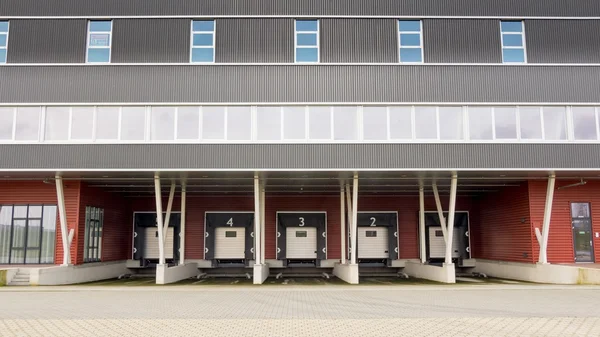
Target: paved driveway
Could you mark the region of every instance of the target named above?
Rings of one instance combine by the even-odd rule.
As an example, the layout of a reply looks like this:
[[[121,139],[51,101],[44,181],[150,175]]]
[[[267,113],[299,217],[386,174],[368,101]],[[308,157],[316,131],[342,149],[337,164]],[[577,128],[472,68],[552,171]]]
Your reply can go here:
[[[553,336],[598,336],[600,332],[600,288],[517,285],[441,286],[347,286],[343,285],[254,287],[242,285],[208,286],[127,287],[103,286],[4,288],[0,290],[0,336],[271,336]]]

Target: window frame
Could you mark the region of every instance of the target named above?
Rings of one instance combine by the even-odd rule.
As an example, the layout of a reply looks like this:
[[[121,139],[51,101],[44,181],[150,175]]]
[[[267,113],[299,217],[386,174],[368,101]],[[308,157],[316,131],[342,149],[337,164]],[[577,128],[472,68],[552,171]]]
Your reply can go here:
[[[294,19],[294,64],[316,64],[321,63],[320,50],[320,20],[316,19]],[[297,54],[298,49],[317,49],[317,61],[298,61],[298,52]],[[316,34],[316,46],[298,46],[298,34]],[[300,21],[307,21],[316,22],[316,31],[305,31],[303,30],[299,31],[296,24]]]
[[[401,64],[425,64],[424,55],[424,50],[423,27],[423,20],[419,19],[420,20],[404,20],[396,20],[397,40],[398,62]],[[401,54],[401,50],[404,49],[420,49],[420,54],[421,60],[417,62],[407,61],[402,61]],[[420,42],[419,46],[402,46],[401,41],[401,35],[403,34],[419,35],[419,42]],[[404,32],[400,30],[400,22],[405,21],[419,22],[419,32],[412,31],[408,31]]]
[[[502,64],[527,64],[528,62],[527,53],[525,25],[523,20],[499,20],[500,30],[500,36],[501,48]],[[504,49],[511,49],[516,50],[523,49],[523,62],[516,62],[506,61],[504,57]],[[520,35],[522,40],[522,47],[506,46],[504,45],[504,35]],[[502,28],[502,22],[516,22],[520,23],[521,27],[521,32],[504,32]]]
[[[0,46],[0,50],[4,50],[5,52],[5,57],[4,61],[0,60],[0,66],[8,63],[8,47],[10,32],[10,21],[8,20],[0,20],[0,22],[6,22],[7,24],[7,28],[6,32],[0,32],[0,35],[5,35],[6,37],[6,45],[4,46]]]
[[[110,64],[112,61],[112,53],[113,31],[113,20],[88,20],[87,26],[86,45],[86,51],[85,64]],[[108,49],[108,61],[104,62],[89,62],[89,49]],[[90,36],[93,34],[108,34],[109,42],[109,46],[90,46]],[[110,31],[97,31],[91,32],[91,22],[110,22]]]
[[[85,225],[84,248],[84,253],[83,255],[84,263],[97,262],[101,262],[102,260],[103,231],[104,209],[99,207],[90,206],[86,206],[85,211]],[[90,258],[90,249],[95,253]],[[93,218],[91,217],[97,213],[98,218]],[[92,237],[91,236],[92,233],[99,234]],[[90,246],[90,240],[94,242]]]
[[[216,30],[217,20],[211,19],[213,20],[199,20],[191,19],[190,22],[190,40],[189,63],[192,64],[216,64]],[[204,61],[193,61],[193,53],[194,49],[212,49],[212,61],[208,62]],[[211,35],[212,37],[212,46],[194,46],[194,34]],[[213,31],[194,31],[194,22],[202,22],[200,21],[213,22]]]

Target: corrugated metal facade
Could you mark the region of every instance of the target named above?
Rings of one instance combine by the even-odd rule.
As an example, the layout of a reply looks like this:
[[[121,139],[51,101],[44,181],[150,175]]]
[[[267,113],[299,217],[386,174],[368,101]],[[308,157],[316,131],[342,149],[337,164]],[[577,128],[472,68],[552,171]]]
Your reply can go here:
[[[0,103],[73,102],[235,102],[245,103],[258,102],[476,102],[587,102],[597,103],[599,99],[596,88],[600,86],[600,66],[583,67],[571,66],[560,67],[431,65],[257,65],[223,66],[208,65],[188,66],[88,66],[22,66],[0,67]]]
[[[457,0],[449,2],[441,2],[437,0],[406,1],[392,0],[331,0],[327,1],[311,0],[282,1],[278,0],[181,0],[174,2],[168,2],[157,0],[129,0],[105,2],[90,0],[46,0],[42,2],[34,0],[5,0],[0,5],[0,13],[7,16],[16,15],[39,15],[43,16],[56,15],[85,15],[103,16],[126,15],[469,15],[514,16],[600,16],[600,4],[595,0],[578,0],[576,7],[570,0],[502,0]]]
[[[10,20],[10,33],[8,44],[7,63],[85,63],[87,22],[86,20]]]
[[[597,169],[600,165],[600,152],[597,144],[412,144],[136,144],[108,145],[104,144],[80,145],[37,144],[33,145],[0,145],[0,169],[193,169],[393,169],[477,169],[481,168],[506,169]]]
[[[216,22],[216,32],[215,61],[218,63],[244,63],[294,63],[294,19],[218,19]]]
[[[113,34],[111,63],[147,63],[158,62],[179,63],[188,63],[190,59],[190,20],[184,19],[137,19],[133,20],[113,20]]]
[[[525,20],[525,31],[527,47],[527,58],[529,63],[600,63],[600,25],[600,20],[553,20],[547,21]]]
[[[398,44],[397,21],[393,19],[320,19],[321,55],[321,62],[326,63],[367,63],[371,62],[392,63],[398,62]]]
[[[424,61],[428,63],[502,63],[501,45],[500,36],[500,25],[498,20],[476,20],[472,19],[464,20],[449,19],[447,20],[423,20]],[[541,25],[546,24],[543,21]]]
[[[478,202],[480,218],[479,226],[474,229],[474,235],[479,243],[473,253],[475,257],[484,259],[523,262],[534,262],[532,240],[536,240],[532,235],[532,220],[529,215],[529,202],[528,185],[525,181],[521,186],[503,188],[500,192],[484,195]]]

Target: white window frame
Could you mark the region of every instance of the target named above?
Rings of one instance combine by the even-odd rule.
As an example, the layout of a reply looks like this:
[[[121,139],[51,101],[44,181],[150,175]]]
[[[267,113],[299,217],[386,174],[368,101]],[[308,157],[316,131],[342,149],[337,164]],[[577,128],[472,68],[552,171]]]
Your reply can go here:
[[[104,208],[91,206],[85,206],[85,225],[84,248],[84,263],[101,262],[102,258],[102,252],[104,228],[103,229],[104,219]],[[90,237],[91,231],[90,224],[93,222],[95,222],[97,226],[92,226],[99,231],[93,231],[99,235],[94,237],[95,241],[94,245],[90,247]],[[90,248],[96,252],[96,257],[90,258],[89,253]],[[98,212],[98,219],[92,218],[91,214],[94,211]]]
[[[396,20],[397,40],[398,46],[397,51],[398,49],[398,62],[402,64],[424,64],[424,51],[423,28],[423,20]],[[416,49],[420,47],[421,53],[421,62],[414,62],[402,61],[401,56],[401,49]],[[401,46],[401,34],[417,35],[418,33],[420,42],[419,46]],[[403,32],[405,31],[400,31],[400,21],[419,21],[420,28],[419,32],[409,31]]]
[[[316,19],[308,19],[306,20],[298,19],[294,21],[294,63],[299,64],[313,64],[321,62],[320,57],[320,20]],[[317,61],[297,61],[297,49],[312,49],[317,48]],[[316,34],[316,46],[298,46],[298,34]],[[315,21],[317,25],[317,31],[302,31],[298,30],[297,25],[297,21]]]
[[[0,46],[0,50],[5,50],[6,56],[6,58],[4,62],[0,62],[0,65],[3,65],[8,63],[8,45],[9,41],[10,25],[10,21],[6,20],[0,20],[0,22],[6,22],[7,24],[7,31],[5,32],[0,32],[0,35],[5,35],[6,37],[6,45],[4,46]]]
[[[112,60],[112,40],[113,20],[88,20],[86,42],[86,64],[110,64]],[[109,58],[107,62],[89,62],[89,49],[108,49],[109,53]],[[93,34],[108,34],[109,40],[109,46],[90,46],[90,36]],[[110,22],[110,31],[95,31],[93,32],[90,30],[92,22]]]
[[[502,56],[502,64],[527,64],[527,53],[525,33],[525,28],[524,21],[502,20],[498,23],[500,24],[500,32],[501,36],[500,37]],[[524,58],[524,62],[509,62],[504,59],[504,50],[506,49],[523,50]],[[520,35],[522,40],[522,47],[509,46],[505,46],[503,42],[504,35]],[[519,22],[521,25],[521,32],[504,32],[502,29],[502,22]]]
[[[189,63],[194,64],[212,64],[216,63],[216,30],[217,20],[190,20],[190,46],[189,59]],[[210,49],[212,48],[212,62],[193,62],[193,49]],[[194,34],[203,35],[212,35],[212,46],[194,46]],[[213,29],[212,32],[208,31],[200,31],[196,32],[193,27],[194,23],[198,21],[212,21],[213,25]]]

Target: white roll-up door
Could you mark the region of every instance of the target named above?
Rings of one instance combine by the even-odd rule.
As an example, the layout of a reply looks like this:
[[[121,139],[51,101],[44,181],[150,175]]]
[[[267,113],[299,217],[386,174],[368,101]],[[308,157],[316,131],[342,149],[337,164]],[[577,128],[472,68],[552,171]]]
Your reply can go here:
[[[217,227],[215,230],[215,252],[214,259],[245,259],[245,228],[241,227]]]
[[[446,247],[443,235],[442,227],[429,227],[429,258],[445,258],[445,251]],[[459,237],[460,233],[460,229],[455,228],[453,234],[453,250],[452,257],[455,258],[460,257]]]
[[[358,243],[357,247],[358,251],[357,256],[363,259],[368,259],[389,258],[389,252],[388,227],[358,227]]]
[[[317,229],[314,227],[286,227],[286,259],[317,259]]]
[[[160,259],[159,248],[158,227],[149,227],[145,229],[144,256],[145,259]],[[174,227],[167,227],[167,235],[165,239],[165,259],[172,259],[174,251]]]

